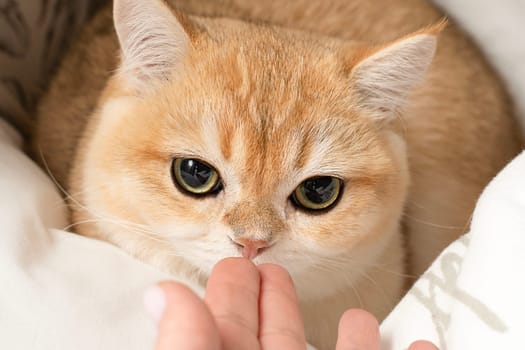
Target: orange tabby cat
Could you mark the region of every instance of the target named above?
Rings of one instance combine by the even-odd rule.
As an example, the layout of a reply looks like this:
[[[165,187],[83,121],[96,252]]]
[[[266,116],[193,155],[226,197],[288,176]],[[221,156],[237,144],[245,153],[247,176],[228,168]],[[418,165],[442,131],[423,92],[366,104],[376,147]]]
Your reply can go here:
[[[186,274],[204,283],[212,266],[223,257],[244,255],[257,263],[272,262],[288,268],[298,288],[309,340],[322,349],[333,348],[338,317],[349,306],[365,307],[382,318],[402,295],[406,274],[419,274],[446,244],[464,231],[477,196],[487,182],[520,148],[507,95],[479,52],[453,24],[428,26],[443,16],[423,0],[275,0],[271,1],[229,0],[173,1],[172,6],[160,0],[115,0],[114,7],[115,34],[110,8],[104,9],[89,26],[67,56],[40,106],[34,148],[68,192],[75,232],[108,241],[143,260],[176,274]]]

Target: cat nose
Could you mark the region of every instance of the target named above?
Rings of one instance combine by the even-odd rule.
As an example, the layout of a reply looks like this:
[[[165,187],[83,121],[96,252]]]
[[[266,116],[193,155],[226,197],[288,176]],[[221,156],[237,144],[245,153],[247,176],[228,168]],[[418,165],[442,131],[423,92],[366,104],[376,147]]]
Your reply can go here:
[[[243,257],[252,260],[266,248],[270,245],[268,241],[264,240],[254,240],[243,238],[237,238],[232,242],[235,244],[241,249]]]

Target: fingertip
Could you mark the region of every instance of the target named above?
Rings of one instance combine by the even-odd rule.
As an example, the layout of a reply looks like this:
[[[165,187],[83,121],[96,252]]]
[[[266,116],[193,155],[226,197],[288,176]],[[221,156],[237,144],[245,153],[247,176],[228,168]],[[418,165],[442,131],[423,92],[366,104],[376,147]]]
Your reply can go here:
[[[408,349],[409,350],[439,350],[437,346],[430,342],[425,340],[419,340],[413,343],[412,343]]]
[[[257,267],[259,271],[261,280],[264,281],[262,289],[275,289],[277,290],[289,299],[289,301],[293,303],[297,303],[298,298],[296,289],[292,278],[290,274],[287,270],[280,266],[275,264],[266,263],[258,266]]]
[[[338,333],[338,337],[336,349],[338,350],[355,349],[371,349],[378,350],[380,347],[380,343],[379,324],[376,318],[370,313],[361,309],[350,309],[345,312],[340,319]]]
[[[291,276],[287,270],[280,266],[275,264],[267,263],[263,263],[265,264],[258,265],[257,268],[261,274],[261,278],[265,279],[269,278],[273,281],[279,282],[281,284],[287,285],[291,285],[295,289]]]
[[[224,274],[222,273],[231,274],[237,274],[247,276],[259,276],[259,272],[257,268],[253,262],[248,259],[239,257],[230,257],[219,261],[214,267],[211,275]]]
[[[283,267],[279,265],[271,263],[264,263],[259,265],[256,267],[260,270],[271,271],[281,274],[284,274],[289,275],[288,271]]]
[[[363,327],[369,329],[379,329],[379,324],[377,320],[374,315],[367,311],[362,309],[349,309],[340,317],[339,327],[348,327],[348,326],[352,327],[356,326]]]
[[[214,266],[207,283],[207,288],[205,298],[208,301],[214,298],[217,294],[222,295],[225,284],[230,286],[229,287],[251,293],[258,299],[260,280],[260,273],[254,263],[247,259],[243,258],[227,258],[220,261]]]

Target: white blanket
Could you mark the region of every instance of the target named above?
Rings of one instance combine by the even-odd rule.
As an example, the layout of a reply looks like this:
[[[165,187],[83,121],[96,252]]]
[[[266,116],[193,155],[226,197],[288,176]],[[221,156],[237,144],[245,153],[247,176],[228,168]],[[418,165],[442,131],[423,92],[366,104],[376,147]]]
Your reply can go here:
[[[0,329],[0,349],[91,350],[115,350],[120,349],[139,350],[152,349],[155,332],[155,325],[143,310],[142,297],[144,290],[154,283],[167,277],[154,269],[134,259],[111,245],[55,229],[48,230],[47,227],[62,228],[66,226],[64,202],[48,177],[20,150],[16,133],[0,119]]]
[[[384,337],[383,349],[406,349],[415,338],[424,338],[432,341],[443,350],[488,349],[525,349],[525,324],[523,320],[525,313],[525,217],[525,151],[506,167],[487,187],[478,202],[472,221],[471,232],[450,245],[419,280],[381,326]]]

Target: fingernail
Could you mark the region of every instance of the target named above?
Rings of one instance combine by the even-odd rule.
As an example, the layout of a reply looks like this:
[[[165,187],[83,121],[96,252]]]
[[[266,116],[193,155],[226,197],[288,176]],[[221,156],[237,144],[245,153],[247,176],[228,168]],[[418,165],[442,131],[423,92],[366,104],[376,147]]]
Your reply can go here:
[[[157,285],[155,285],[150,287],[145,291],[144,296],[144,305],[146,310],[154,320],[158,323],[161,319],[165,308],[166,302],[165,295],[162,289]]]

